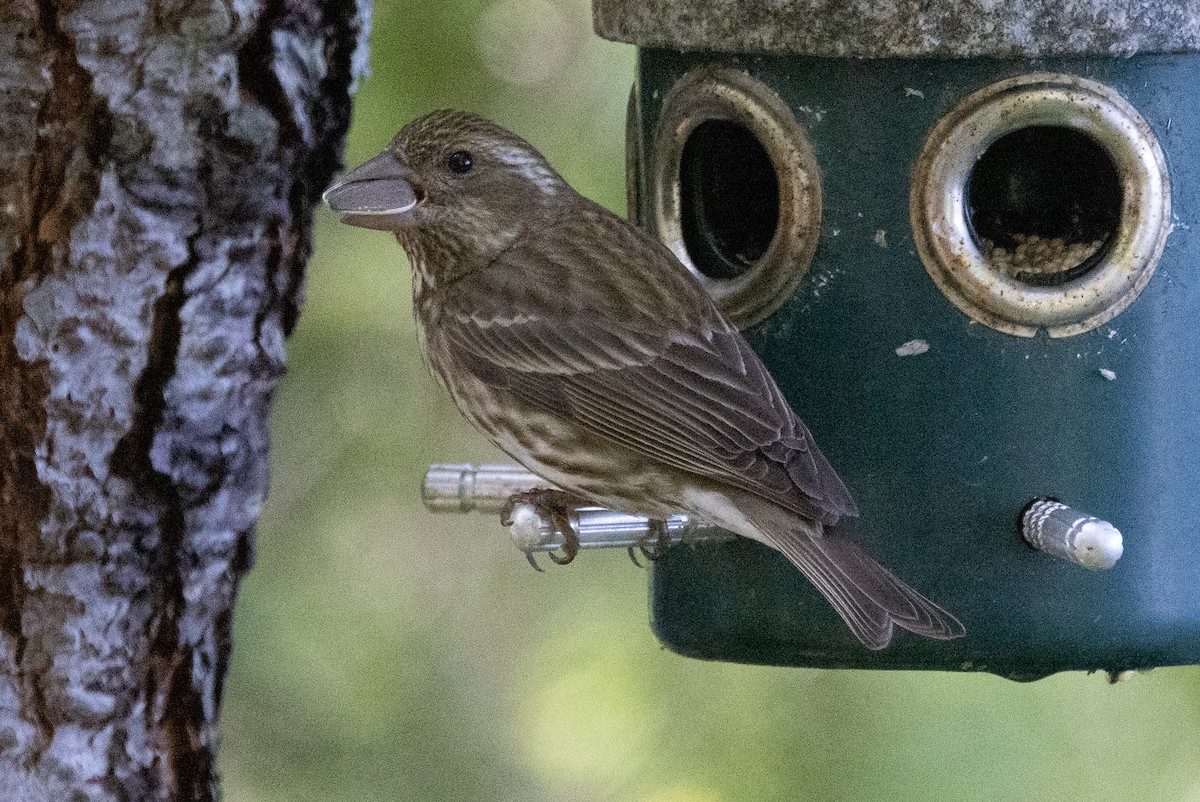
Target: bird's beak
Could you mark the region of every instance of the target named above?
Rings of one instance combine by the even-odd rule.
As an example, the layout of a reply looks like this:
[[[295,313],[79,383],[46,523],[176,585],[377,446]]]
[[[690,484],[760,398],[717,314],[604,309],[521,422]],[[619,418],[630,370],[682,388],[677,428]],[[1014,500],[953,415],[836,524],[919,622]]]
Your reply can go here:
[[[412,225],[414,209],[423,197],[423,192],[414,180],[412,171],[391,151],[384,151],[343,176],[326,190],[322,197],[332,210],[342,216],[342,223],[371,229],[392,231]]]

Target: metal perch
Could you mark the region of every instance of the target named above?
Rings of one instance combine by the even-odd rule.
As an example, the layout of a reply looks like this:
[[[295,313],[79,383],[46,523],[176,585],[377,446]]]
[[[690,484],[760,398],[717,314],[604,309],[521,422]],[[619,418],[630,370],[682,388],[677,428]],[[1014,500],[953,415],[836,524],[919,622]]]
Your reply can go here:
[[[422,485],[422,500],[429,511],[460,513],[473,511],[498,514],[510,496],[533,488],[554,486],[519,466],[505,465],[438,464],[430,466]],[[578,536],[581,549],[612,548],[627,548],[644,543],[650,535],[647,518],[586,505],[570,512],[570,523]],[[531,504],[519,504],[514,510],[510,536],[517,547],[527,553],[554,551],[563,545],[563,539]],[[667,529],[671,544],[732,540],[735,536],[727,531],[692,520],[681,514],[667,518]]]

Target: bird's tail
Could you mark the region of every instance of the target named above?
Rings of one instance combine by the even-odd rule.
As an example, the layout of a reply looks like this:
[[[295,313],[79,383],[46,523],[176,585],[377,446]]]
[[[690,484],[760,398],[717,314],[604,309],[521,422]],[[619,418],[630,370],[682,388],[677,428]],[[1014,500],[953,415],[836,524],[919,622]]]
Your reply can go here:
[[[774,525],[758,527],[759,539],[784,554],[816,587],[831,604],[856,637],[869,649],[878,650],[889,645],[895,625],[925,637],[942,640],[962,637],[966,630],[955,617],[902,581],[849,540],[823,532],[821,524],[792,516],[772,515]]]

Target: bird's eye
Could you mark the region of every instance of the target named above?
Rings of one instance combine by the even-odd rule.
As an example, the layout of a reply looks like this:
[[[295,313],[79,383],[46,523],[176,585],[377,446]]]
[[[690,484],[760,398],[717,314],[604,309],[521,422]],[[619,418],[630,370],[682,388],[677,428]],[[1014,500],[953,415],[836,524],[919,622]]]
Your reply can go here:
[[[473,165],[473,157],[471,153],[465,150],[461,150],[453,153],[448,157],[446,163],[448,168],[453,172],[457,174],[464,174],[470,171]]]

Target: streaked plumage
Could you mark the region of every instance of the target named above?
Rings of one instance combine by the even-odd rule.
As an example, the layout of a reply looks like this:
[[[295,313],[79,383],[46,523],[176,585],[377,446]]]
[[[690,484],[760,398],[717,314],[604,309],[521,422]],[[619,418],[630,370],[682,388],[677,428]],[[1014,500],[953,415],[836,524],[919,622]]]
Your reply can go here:
[[[741,334],[727,323],[693,276],[655,239],[578,194],[523,140],[476,115],[439,110],[402,128],[387,151],[350,174],[327,193],[331,206],[353,224],[394,231],[413,263],[415,313],[426,360],[465,416],[515,459],[560,487],[614,509],[660,518],[682,510],[768,545],[784,553],[826,596],[859,639],[871,649],[887,645],[894,624],[932,638],[957,638],[965,631],[955,618],[900,581],[851,543],[822,531],[857,510],[849,493]]]

